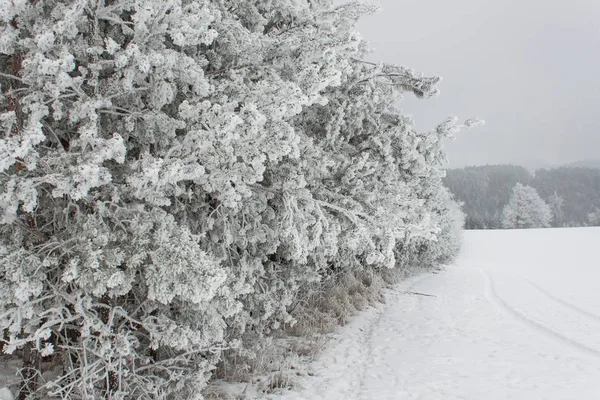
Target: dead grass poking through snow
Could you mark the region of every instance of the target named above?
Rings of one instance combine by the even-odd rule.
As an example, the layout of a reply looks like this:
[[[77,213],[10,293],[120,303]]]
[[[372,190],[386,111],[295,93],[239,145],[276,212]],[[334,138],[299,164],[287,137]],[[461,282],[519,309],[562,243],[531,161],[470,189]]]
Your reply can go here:
[[[338,326],[347,324],[357,313],[368,307],[384,302],[384,290],[413,274],[414,270],[398,269],[374,271],[360,271],[353,273],[349,273],[323,285],[319,291],[308,291],[306,297],[294,311],[296,322],[293,326],[286,326],[285,332],[289,335],[300,337],[310,337],[317,335],[328,334],[335,331]]]

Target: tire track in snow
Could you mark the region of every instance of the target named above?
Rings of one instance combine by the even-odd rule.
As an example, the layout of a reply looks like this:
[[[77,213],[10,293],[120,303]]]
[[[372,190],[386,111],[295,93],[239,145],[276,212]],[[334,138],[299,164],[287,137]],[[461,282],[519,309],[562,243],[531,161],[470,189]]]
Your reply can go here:
[[[557,341],[571,348],[584,353],[589,356],[600,358],[600,350],[588,346],[572,339],[567,336],[553,330],[531,319],[517,309],[511,306],[497,294],[492,276],[486,271],[481,268],[479,269],[485,280],[485,296],[494,306],[511,316],[525,326],[536,332],[541,336],[545,337],[554,341]]]
[[[589,319],[593,320],[597,323],[600,323],[600,316],[585,310],[573,304],[566,301],[546,290],[541,287],[532,281],[518,274],[508,273],[511,277],[526,282],[540,293],[551,300]]]
[[[554,295],[531,281],[527,279],[524,279],[525,281],[539,292],[548,298],[586,317],[593,320],[597,323],[600,323],[600,316],[597,315],[582,309],[581,308],[570,303]]]

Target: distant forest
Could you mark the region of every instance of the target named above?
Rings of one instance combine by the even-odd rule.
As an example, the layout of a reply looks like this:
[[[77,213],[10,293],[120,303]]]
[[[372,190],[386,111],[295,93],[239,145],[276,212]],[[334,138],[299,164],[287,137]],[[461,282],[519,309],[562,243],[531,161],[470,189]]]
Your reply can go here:
[[[552,226],[559,227],[600,225],[599,213],[600,205],[600,168],[562,167],[550,169],[540,169],[532,173],[523,167],[511,165],[487,165],[448,170],[443,182],[459,201],[463,203],[463,209],[466,215],[466,229],[496,229],[502,227],[502,212],[510,197],[514,186],[519,183],[535,188],[542,199],[550,205],[558,196],[563,200],[560,209],[553,217]]]

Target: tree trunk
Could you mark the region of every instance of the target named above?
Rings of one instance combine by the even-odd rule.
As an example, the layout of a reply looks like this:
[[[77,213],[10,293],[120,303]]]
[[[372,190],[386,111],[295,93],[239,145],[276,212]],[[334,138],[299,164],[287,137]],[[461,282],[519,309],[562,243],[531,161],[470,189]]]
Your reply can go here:
[[[8,339],[8,330],[6,329],[2,331],[2,336],[0,342],[0,355],[4,354],[5,341],[9,340]]]
[[[21,378],[21,383],[19,392],[16,400],[25,400],[27,399],[36,392],[38,384],[38,379],[40,372],[40,353],[35,349],[31,343],[27,343],[23,349],[23,362],[21,370],[19,371]]]
[[[114,371],[108,371],[108,375],[106,385],[106,392],[107,398],[111,398],[114,392],[118,391],[119,387],[119,378]],[[103,307],[100,311],[100,315],[102,322],[108,326],[109,324],[109,309]],[[103,303],[108,306],[112,306],[112,301],[108,295],[104,295],[101,299]],[[110,331],[113,332],[113,327],[109,326]]]

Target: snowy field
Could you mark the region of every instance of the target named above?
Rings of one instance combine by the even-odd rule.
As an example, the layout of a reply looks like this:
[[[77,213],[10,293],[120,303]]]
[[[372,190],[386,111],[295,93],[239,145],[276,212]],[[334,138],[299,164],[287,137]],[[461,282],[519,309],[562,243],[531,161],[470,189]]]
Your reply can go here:
[[[404,283],[388,294],[387,303],[376,309],[371,309],[343,328],[311,368],[312,377],[300,378],[294,391],[268,398],[277,400],[320,399],[326,400],[431,399],[546,399],[551,400],[600,399],[600,228],[577,228],[516,231],[470,231],[465,233],[463,250],[456,264],[439,273],[422,275]]]

